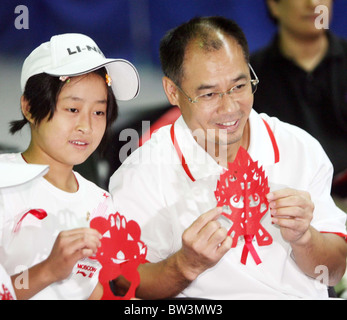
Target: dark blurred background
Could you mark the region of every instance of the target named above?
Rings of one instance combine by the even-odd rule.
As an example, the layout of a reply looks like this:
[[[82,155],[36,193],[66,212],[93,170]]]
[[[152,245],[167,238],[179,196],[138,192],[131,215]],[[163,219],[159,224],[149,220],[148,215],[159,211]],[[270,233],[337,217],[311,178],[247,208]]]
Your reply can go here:
[[[13,137],[8,134],[8,122],[21,117],[19,107],[21,66],[25,58],[32,50],[43,42],[48,41],[52,35],[70,32],[83,33],[93,38],[107,57],[128,59],[138,67],[141,80],[141,93],[134,101],[120,103],[120,115],[114,127],[114,138],[105,158],[101,158],[98,154],[94,155],[87,164],[76,169],[103,187],[107,187],[108,177],[120,165],[119,150],[128,141],[120,141],[119,133],[125,128],[131,128],[141,134],[143,130],[141,120],[147,120],[153,122],[170,107],[161,88],[161,73],[159,64],[158,49],[159,41],[166,31],[196,16],[211,15],[222,15],[234,19],[243,29],[248,39],[251,52],[266,45],[272,38],[275,28],[267,15],[264,0],[110,0],[62,0],[58,1],[40,0],[25,1],[1,0],[0,13],[0,152],[23,151],[30,140],[28,129]],[[347,0],[335,0],[333,18],[330,29],[338,35],[347,38]],[[22,12],[15,13],[15,8],[23,4],[28,10],[28,29],[16,29],[15,21]]]

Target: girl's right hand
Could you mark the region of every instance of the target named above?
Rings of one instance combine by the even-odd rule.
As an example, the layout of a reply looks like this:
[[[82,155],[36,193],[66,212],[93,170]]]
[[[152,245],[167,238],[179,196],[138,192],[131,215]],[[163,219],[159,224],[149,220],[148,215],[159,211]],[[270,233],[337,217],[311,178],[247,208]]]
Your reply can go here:
[[[48,258],[43,262],[50,277],[52,282],[60,281],[65,279],[69,276],[78,260],[91,256],[96,253],[97,249],[101,244],[100,240],[102,236],[97,230],[89,228],[79,228],[60,232],[54,244],[51,252]]]

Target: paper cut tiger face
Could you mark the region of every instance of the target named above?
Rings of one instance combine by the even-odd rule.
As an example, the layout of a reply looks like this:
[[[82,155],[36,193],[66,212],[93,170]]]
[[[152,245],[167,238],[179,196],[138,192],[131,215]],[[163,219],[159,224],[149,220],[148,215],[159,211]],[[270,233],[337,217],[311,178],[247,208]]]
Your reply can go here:
[[[135,296],[135,291],[140,282],[140,278],[137,269],[140,264],[146,262],[147,246],[140,240],[141,230],[138,224],[131,219],[128,223],[125,217],[118,213],[109,215],[108,219],[101,217],[97,217],[91,220],[90,227],[99,231],[103,236],[101,240],[101,246],[98,250],[94,258],[98,260],[102,266],[100,273],[100,281],[103,285],[106,292],[109,290],[109,282],[123,276],[131,284],[127,292],[124,296],[118,296],[119,299],[129,299]],[[107,298],[114,298],[111,293]]]

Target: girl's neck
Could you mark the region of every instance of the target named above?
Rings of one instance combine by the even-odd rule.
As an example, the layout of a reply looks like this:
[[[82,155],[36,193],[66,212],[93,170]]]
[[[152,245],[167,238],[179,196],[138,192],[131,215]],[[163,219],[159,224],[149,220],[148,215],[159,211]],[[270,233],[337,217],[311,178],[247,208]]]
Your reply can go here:
[[[44,177],[46,180],[56,187],[66,192],[73,193],[78,191],[79,185],[77,180],[72,170],[73,166],[68,166],[61,164],[60,166],[57,162],[49,161],[50,160],[45,161],[34,156],[30,151],[30,148],[21,154],[23,158],[27,163],[34,164],[44,164],[49,165],[49,171]]]

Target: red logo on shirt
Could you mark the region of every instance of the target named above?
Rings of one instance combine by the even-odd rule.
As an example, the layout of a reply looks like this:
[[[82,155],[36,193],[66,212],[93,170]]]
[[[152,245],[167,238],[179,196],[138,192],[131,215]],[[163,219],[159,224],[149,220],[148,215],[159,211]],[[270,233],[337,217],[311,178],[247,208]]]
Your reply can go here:
[[[77,270],[76,274],[80,274],[84,277],[92,278],[97,270],[95,267],[88,265],[79,263],[77,264],[78,272]]]
[[[0,290],[0,300],[14,300],[14,299],[11,294],[10,292],[4,284],[2,284],[2,286],[3,294]]]

